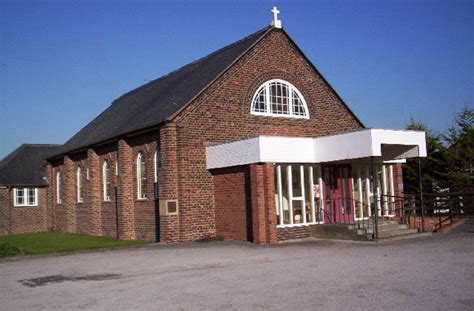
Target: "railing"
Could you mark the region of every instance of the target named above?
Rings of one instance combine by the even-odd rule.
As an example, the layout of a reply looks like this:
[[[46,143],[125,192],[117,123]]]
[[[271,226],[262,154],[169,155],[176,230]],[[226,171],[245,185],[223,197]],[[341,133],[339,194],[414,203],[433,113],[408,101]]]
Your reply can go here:
[[[376,223],[373,217],[371,216],[375,214],[375,206],[374,201],[370,204],[351,198],[343,198],[334,199],[326,202],[326,207],[322,210],[324,221],[324,223],[335,224],[346,224],[352,226],[353,229],[358,229],[363,230],[367,233],[372,234],[375,239],[377,232]],[[362,214],[357,211],[363,210]]]
[[[419,194],[405,194],[403,208],[407,217],[407,221],[411,228],[416,228],[422,231],[438,231],[446,225],[451,224],[458,220],[460,220],[469,215],[474,215],[474,193],[443,193],[439,194],[429,193],[424,193],[422,201]]]
[[[370,204],[356,200],[352,198],[340,198],[326,202],[326,206],[322,211],[323,218],[325,223],[334,224],[344,224],[353,225],[355,229],[362,229],[369,233],[372,233],[375,240],[378,236],[378,224],[387,220],[394,220],[398,221],[402,224],[406,224],[409,228],[415,228],[421,231],[437,231],[449,224],[453,224],[457,219],[461,219],[468,215],[474,215],[474,193],[446,193],[442,194],[424,193],[422,201],[420,194],[407,194],[403,197],[397,196],[383,195],[378,198],[372,199]],[[362,213],[356,211],[362,209],[365,213],[360,218],[356,218],[357,213],[360,217]],[[373,216],[377,214],[377,219]]]

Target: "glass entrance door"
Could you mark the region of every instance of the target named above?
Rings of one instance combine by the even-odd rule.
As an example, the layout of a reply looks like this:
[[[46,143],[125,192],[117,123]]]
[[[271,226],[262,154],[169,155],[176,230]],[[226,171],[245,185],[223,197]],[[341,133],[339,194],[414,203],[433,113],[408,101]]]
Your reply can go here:
[[[327,211],[326,217],[329,223],[344,223],[354,221],[354,210],[352,194],[353,194],[352,187],[351,167],[347,165],[332,165],[330,166],[325,166],[323,170],[323,177],[325,184],[325,191]]]

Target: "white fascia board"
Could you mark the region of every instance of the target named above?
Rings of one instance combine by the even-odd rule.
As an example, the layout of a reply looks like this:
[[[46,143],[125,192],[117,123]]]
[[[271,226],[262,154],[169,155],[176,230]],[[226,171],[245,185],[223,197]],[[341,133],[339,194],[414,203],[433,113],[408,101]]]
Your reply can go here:
[[[425,132],[420,131],[402,130],[380,129],[370,129],[372,136],[372,149],[381,156],[381,145],[405,145],[410,146],[417,147],[417,150],[406,155],[406,157],[427,157],[426,142],[426,136]]]
[[[254,138],[231,142],[217,145],[207,146],[206,149],[206,156],[207,168],[210,169],[234,166],[243,165],[260,162],[260,153],[259,136]]]
[[[383,157],[383,162],[395,161],[403,163],[404,159],[412,157],[426,157],[426,144],[424,132],[397,130],[373,129],[365,129],[360,131],[316,138],[306,137],[295,137],[263,136],[206,147],[207,168],[209,169],[268,162],[277,163],[318,163],[375,157]],[[387,146],[383,155],[382,146]]]
[[[377,156],[374,152],[371,143],[371,132],[367,130],[330,136],[314,138],[315,157],[314,162],[325,162],[361,158],[373,156]]]
[[[315,156],[314,139],[310,137],[288,137],[266,136],[259,136],[260,150],[260,162],[287,163],[314,163]]]

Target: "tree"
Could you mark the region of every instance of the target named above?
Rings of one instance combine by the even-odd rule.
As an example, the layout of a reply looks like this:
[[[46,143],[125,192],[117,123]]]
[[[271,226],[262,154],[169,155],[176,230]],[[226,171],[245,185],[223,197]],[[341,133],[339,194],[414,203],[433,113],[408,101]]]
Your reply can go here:
[[[412,118],[406,128],[406,129],[411,130],[423,131],[426,133],[427,151],[427,157],[420,159],[423,184],[423,192],[440,192],[448,186],[448,172],[446,168],[446,148],[442,142],[442,136],[433,132],[425,124],[418,122]],[[404,190],[408,193],[420,193],[419,182],[419,172],[418,159],[407,159],[407,162],[403,166]]]
[[[449,128],[447,135],[444,135],[444,139],[448,145],[447,160],[447,170],[449,174],[449,186],[451,192],[474,192],[474,170],[473,163],[474,141],[474,110],[466,106],[461,112],[457,114],[454,125]]]

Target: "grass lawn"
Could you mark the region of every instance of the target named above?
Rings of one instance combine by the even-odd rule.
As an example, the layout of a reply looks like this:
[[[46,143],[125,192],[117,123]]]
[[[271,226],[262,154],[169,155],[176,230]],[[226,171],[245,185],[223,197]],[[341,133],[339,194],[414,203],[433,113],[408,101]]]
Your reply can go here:
[[[37,233],[10,235],[0,236],[0,258],[12,256],[40,254],[63,252],[90,249],[118,247],[131,245],[144,244],[149,242],[139,241],[123,241],[117,240],[107,237],[90,236],[86,235],[70,233],[47,232]]]

